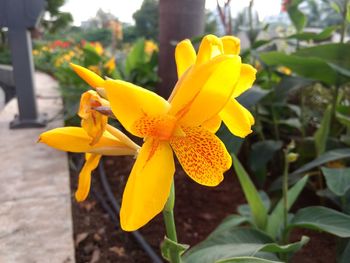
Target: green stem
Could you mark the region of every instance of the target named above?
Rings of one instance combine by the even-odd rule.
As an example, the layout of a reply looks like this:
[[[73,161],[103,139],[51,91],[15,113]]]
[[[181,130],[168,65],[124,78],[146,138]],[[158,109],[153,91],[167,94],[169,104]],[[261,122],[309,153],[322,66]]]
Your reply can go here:
[[[306,119],[305,113],[306,109],[305,104],[305,88],[302,88],[301,93],[301,111],[300,115],[301,127],[302,139],[302,143],[304,143],[306,135],[306,123],[305,119]]]
[[[339,92],[340,88],[338,84],[337,86],[336,84],[333,96],[332,107],[332,114],[331,112],[332,119],[331,123],[335,123],[334,122],[336,118],[336,109],[338,100]]]
[[[273,105],[271,106],[272,116],[273,124],[275,136],[275,139],[278,140],[280,139],[279,129],[278,127],[278,123],[275,110],[275,108]]]
[[[348,7],[349,0],[345,0],[344,3],[343,12],[342,17],[343,15],[343,22],[342,26],[341,35],[340,43],[343,43],[344,42],[345,34],[346,36],[347,26],[347,14],[348,10],[347,5]]]
[[[285,230],[287,229],[288,225],[288,175],[289,167],[288,154],[288,150],[284,150],[284,163],[283,182],[282,188],[283,194],[283,231],[286,232]],[[287,244],[288,240],[286,235],[284,235],[283,238],[283,243],[286,244]]]
[[[165,222],[166,232],[166,236],[171,240],[175,242],[177,242],[177,236],[173,209],[174,211],[175,195],[175,190],[174,183],[172,183],[171,190],[167,201],[163,210],[164,224]],[[173,263],[180,263],[181,261],[180,255],[177,250],[174,250],[170,251],[170,262]]]
[[[263,130],[263,128],[259,113],[257,104],[254,108],[255,112],[255,119],[257,126],[256,124],[256,129],[259,136],[262,141],[265,141],[265,136]]]

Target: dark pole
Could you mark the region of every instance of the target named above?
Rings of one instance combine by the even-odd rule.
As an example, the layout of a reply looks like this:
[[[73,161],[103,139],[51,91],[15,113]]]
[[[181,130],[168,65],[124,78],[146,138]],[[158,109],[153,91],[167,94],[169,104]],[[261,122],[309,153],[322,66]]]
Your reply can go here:
[[[160,44],[159,63],[159,68],[158,73],[161,79],[161,82],[158,87],[158,94],[165,98],[168,98],[177,80],[174,52],[176,43],[184,39],[202,35],[204,31],[205,4],[205,0],[159,0],[159,24],[160,28],[159,39]]]

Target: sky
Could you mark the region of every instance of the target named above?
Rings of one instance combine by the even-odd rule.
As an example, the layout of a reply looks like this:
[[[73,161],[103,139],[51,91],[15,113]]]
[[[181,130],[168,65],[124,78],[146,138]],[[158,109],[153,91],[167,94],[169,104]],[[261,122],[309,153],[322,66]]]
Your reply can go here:
[[[120,21],[124,22],[133,23],[132,15],[135,11],[139,9],[141,5],[143,0],[97,0],[66,0],[66,4],[61,8],[62,11],[66,11],[70,12],[73,16],[75,25],[79,26],[82,21],[86,21],[90,18],[95,16],[98,9],[100,8],[107,12],[111,13],[118,17]],[[266,17],[279,14],[281,4],[281,0],[255,0],[254,4],[255,8],[259,13],[259,18],[264,19]],[[249,0],[233,0],[231,3],[232,15],[234,16],[241,10],[245,7],[248,6]],[[216,0],[206,0],[206,8],[213,10],[216,8]]]

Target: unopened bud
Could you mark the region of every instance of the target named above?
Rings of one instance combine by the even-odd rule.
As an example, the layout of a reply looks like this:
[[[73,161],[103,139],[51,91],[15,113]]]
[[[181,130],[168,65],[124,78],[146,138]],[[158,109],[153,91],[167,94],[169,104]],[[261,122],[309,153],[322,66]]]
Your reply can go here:
[[[291,152],[292,153],[288,153],[287,158],[288,163],[290,163],[294,162],[298,159],[299,155],[299,154]]]

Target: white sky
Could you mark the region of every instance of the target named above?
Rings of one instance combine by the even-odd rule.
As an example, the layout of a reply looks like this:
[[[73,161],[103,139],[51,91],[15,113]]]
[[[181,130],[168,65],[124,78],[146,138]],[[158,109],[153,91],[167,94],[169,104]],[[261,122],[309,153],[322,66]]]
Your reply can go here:
[[[62,11],[66,11],[70,12],[73,16],[75,25],[80,25],[81,22],[95,16],[98,9],[101,8],[105,11],[109,12],[113,14],[118,17],[120,21],[124,22],[133,23],[132,15],[135,11],[139,9],[141,5],[143,0],[73,0],[67,0],[65,5],[61,9]],[[279,14],[281,7],[281,0],[255,0],[254,3],[255,8],[259,13],[260,18],[263,19],[266,17]],[[233,0],[231,3],[231,7],[233,16],[249,4],[249,0]],[[212,10],[216,8],[216,0],[206,0],[206,8]]]

